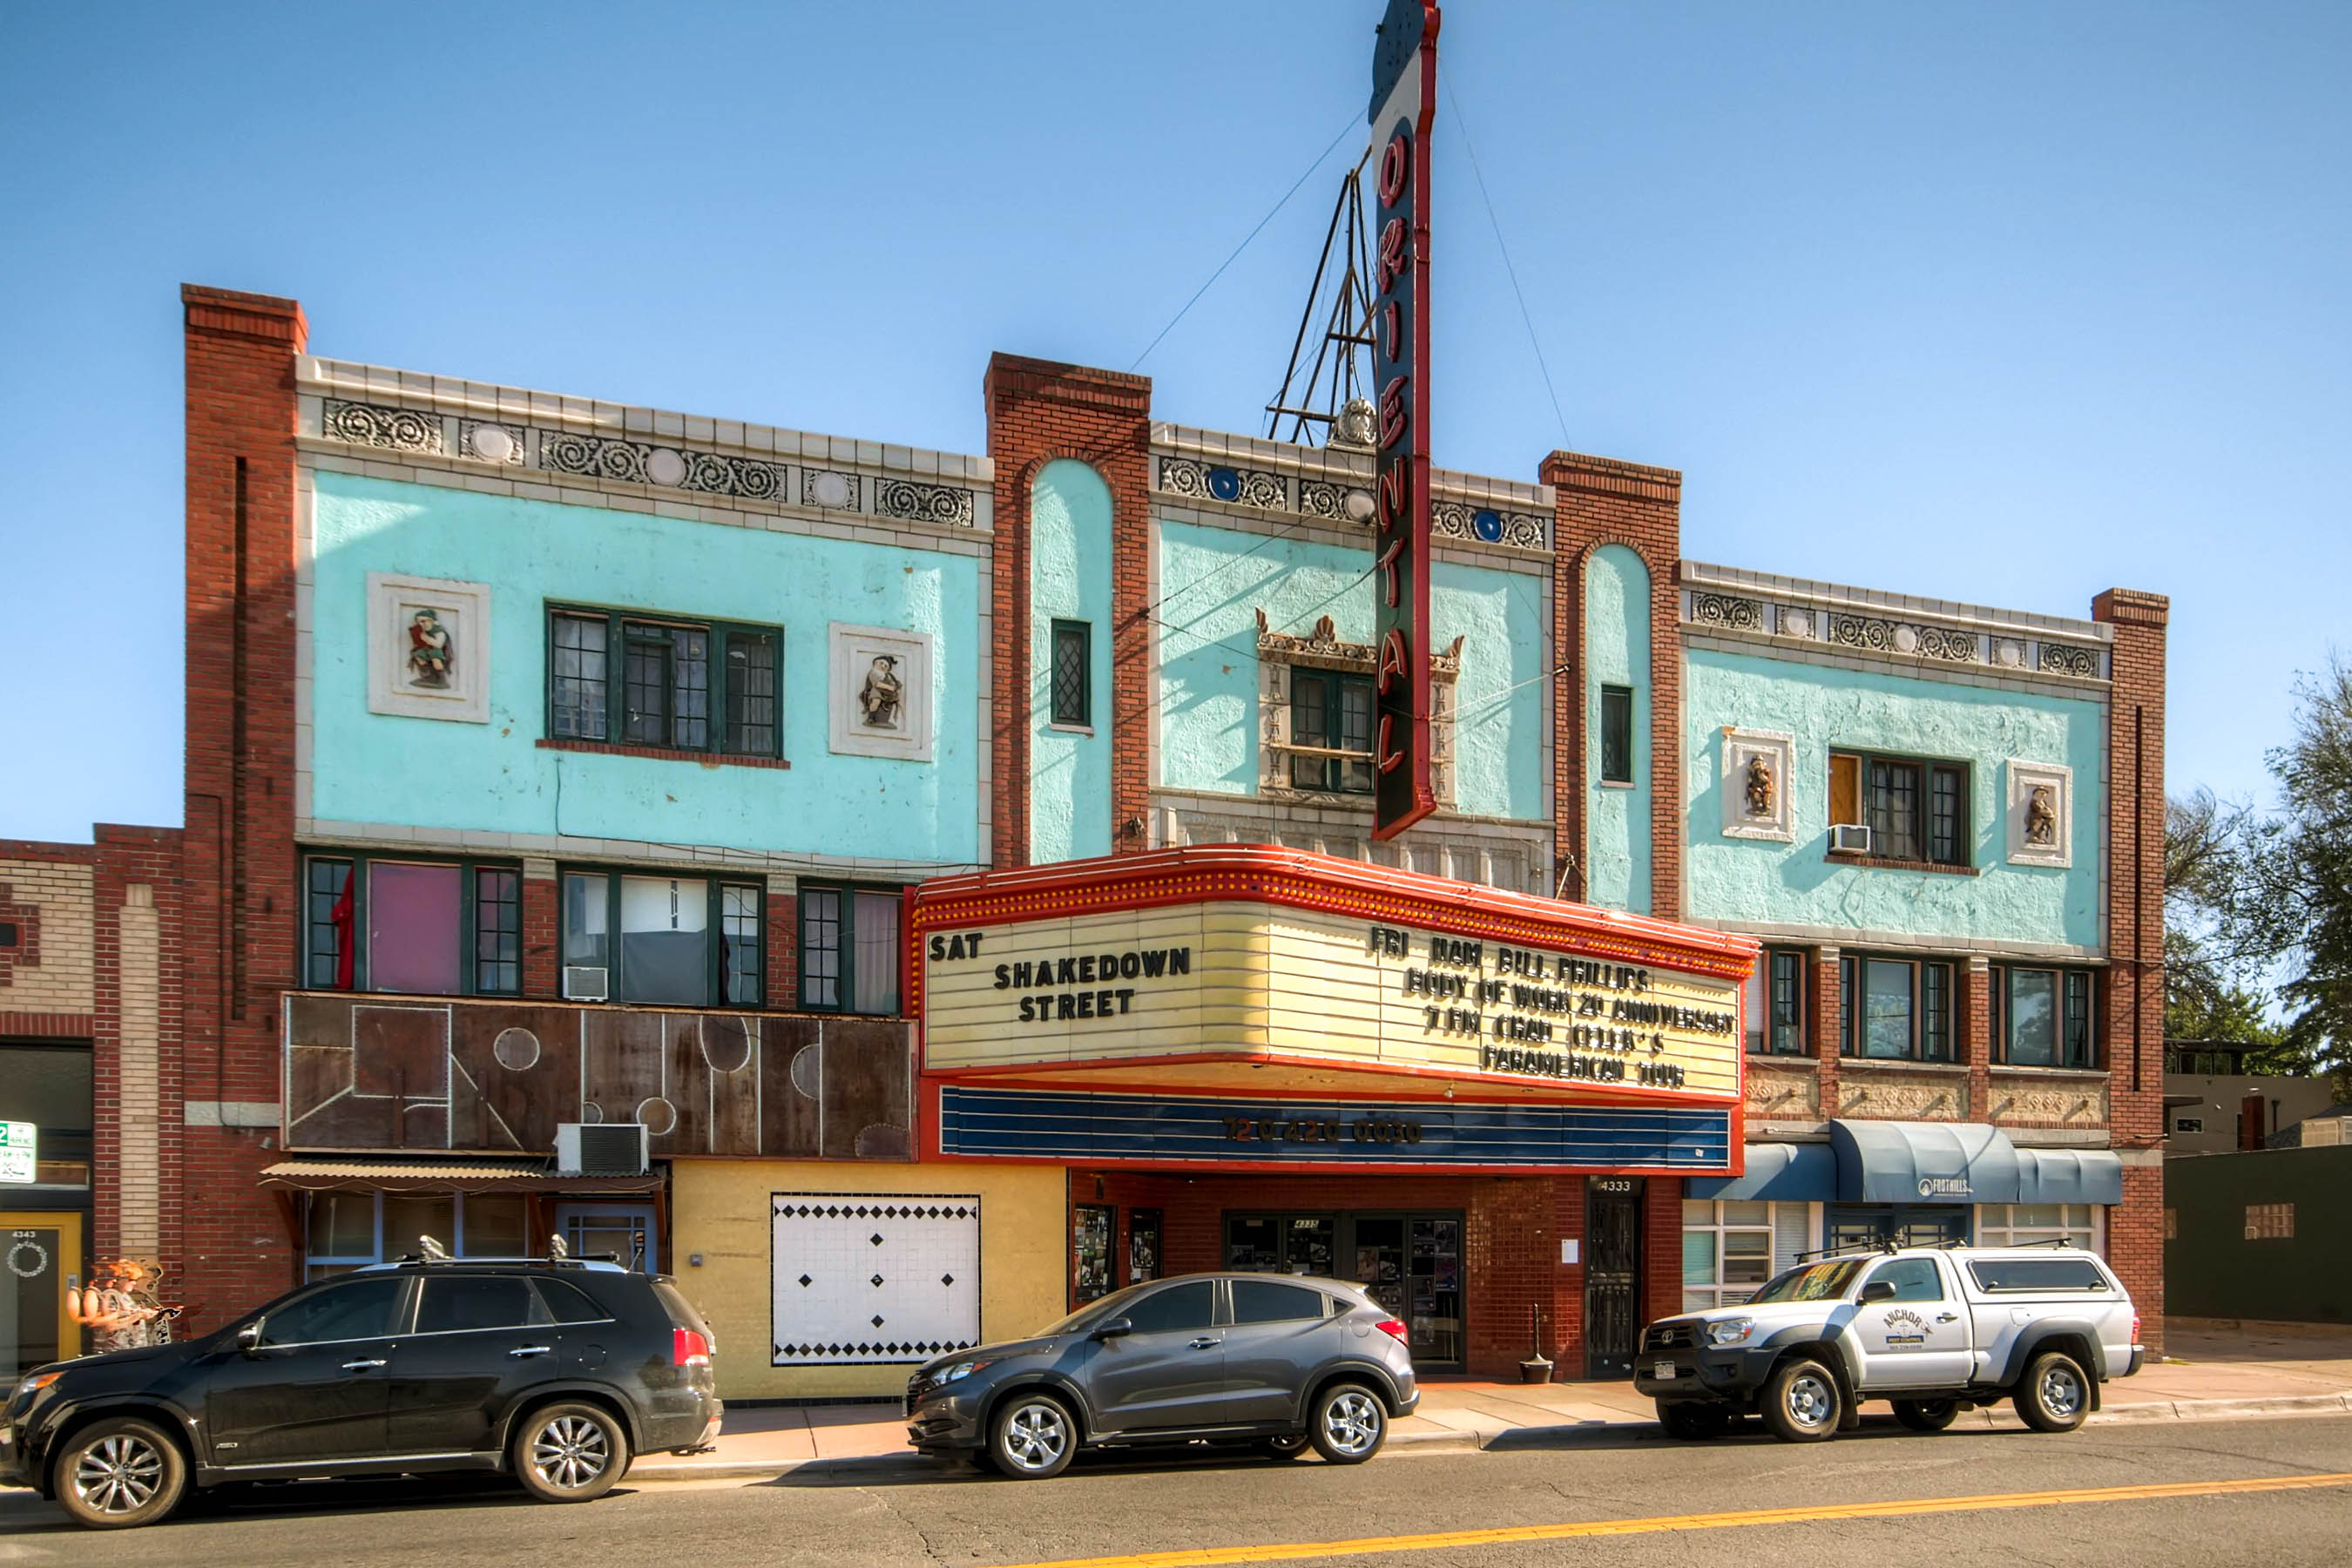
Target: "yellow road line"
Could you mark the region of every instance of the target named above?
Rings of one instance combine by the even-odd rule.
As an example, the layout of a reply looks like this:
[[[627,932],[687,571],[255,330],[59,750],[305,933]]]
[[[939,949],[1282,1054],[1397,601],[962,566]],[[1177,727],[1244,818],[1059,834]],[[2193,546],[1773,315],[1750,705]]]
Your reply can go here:
[[[1536,1542],[1944,1513],[2352,1487],[2352,1472],[2209,1481],[1853,1502],[1788,1508],[1492,1528],[1333,1541],[1196,1548],[1021,1564],[1013,1568],[1213,1568],[1217,1565],[1431,1551]]]

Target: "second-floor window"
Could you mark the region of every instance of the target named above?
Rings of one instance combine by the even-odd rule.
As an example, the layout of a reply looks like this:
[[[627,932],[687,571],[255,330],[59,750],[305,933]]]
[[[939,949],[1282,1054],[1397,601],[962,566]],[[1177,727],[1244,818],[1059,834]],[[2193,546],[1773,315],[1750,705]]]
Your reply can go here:
[[[1087,622],[1056,619],[1052,624],[1050,686],[1052,724],[1081,728],[1091,727],[1091,625]]]
[[[2094,1015],[2095,982],[2089,970],[2042,968],[2012,965],[1995,967],[1992,975],[1995,1012],[1995,1058],[2008,1065],[2095,1068],[2098,1064]]]
[[[587,608],[552,607],[549,613],[548,735],[554,739],[612,742],[654,748],[765,757],[780,755],[780,628]]]
[[[897,889],[803,883],[800,889],[799,968],[801,1005],[810,1010],[892,1016],[898,1012],[901,957],[899,937],[900,894]]]
[[[1948,962],[1903,960],[1869,955],[1841,957],[1841,1055],[1867,1058],[1949,1061],[1956,1059],[1953,1017],[1955,965]]]
[[[1373,788],[1372,763],[1374,698],[1371,678],[1336,670],[1299,668],[1291,671],[1291,773],[1295,788],[1368,795]]]
[[[1746,1048],[1752,1054],[1801,1055],[1807,1051],[1805,1018],[1807,954],[1801,949],[1765,949],[1749,980],[1746,998]]]
[[[1970,863],[1967,765],[1958,763],[1833,751],[1830,757],[1831,826],[1867,826],[1872,858],[1963,868]]]
[[[758,1006],[763,1003],[764,947],[763,933],[764,885],[665,875],[574,870],[562,877],[562,991],[570,999],[691,1006]]]
[[[1604,685],[1601,690],[1601,719],[1600,749],[1601,777],[1603,783],[1628,784],[1634,783],[1633,716],[1634,710],[1633,690],[1629,687]]]
[[[304,858],[303,984],[310,988],[431,994],[518,994],[520,988],[520,874],[517,867],[457,860],[405,860],[361,856],[310,855]]]

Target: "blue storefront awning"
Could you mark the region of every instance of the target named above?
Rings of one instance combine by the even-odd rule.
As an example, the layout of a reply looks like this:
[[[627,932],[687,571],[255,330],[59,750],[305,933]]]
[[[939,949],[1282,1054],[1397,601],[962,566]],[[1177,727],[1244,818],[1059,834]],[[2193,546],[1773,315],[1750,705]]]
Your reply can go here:
[[[1686,1177],[1684,1190],[1689,1198],[1738,1201],[1829,1202],[1837,1197],[1837,1165],[1832,1149],[1827,1144],[1752,1143],[1746,1146],[1746,1172],[1741,1177]]]
[[[2102,1149],[2022,1149],[2016,1151],[2019,1173],[2019,1191],[2015,1201],[2022,1203],[2064,1203],[2114,1205],[2123,1203],[2122,1160],[2114,1151]]]
[[[1843,1203],[2002,1203],[2018,1201],[2019,1172],[2017,1151],[2003,1131],[1986,1124],[1843,1121],[1831,1122],[1831,1138],[1838,1167],[1837,1198]]]

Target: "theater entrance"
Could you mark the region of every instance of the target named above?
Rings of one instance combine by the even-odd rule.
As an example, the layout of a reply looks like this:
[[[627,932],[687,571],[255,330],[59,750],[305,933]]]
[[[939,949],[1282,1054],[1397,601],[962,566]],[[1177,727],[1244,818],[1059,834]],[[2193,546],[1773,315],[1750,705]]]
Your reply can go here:
[[[1229,1269],[1311,1275],[1353,1281],[1408,1326],[1408,1344],[1418,1368],[1459,1369],[1465,1359],[1465,1294],[1463,1264],[1463,1212],[1456,1210],[1398,1212],[1226,1212],[1223,1217],[1223,1266]]]

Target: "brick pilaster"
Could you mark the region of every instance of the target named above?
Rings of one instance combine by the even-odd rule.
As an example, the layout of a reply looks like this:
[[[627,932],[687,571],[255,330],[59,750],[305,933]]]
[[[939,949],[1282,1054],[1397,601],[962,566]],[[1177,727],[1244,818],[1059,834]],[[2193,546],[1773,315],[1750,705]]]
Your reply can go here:
[[[524,997],[551,1000],[560,995],[560,970],[559,936],[560,886],[553,860],[526,860],[523,867],[520,912],[522,945],[521,991]]]
[[[1841,1040],[1843,1037],[1842,994],[1840,983],[1841,949],[1832,946],[1816,947],[1810,961],[1813,971],[1809,990],[1809,1038],[1816,1061],[1821,1118],[1832,1119],[1838,1114]]]
[[[2128,1160],[2138,1154],[2156,1163],[2126,1167],[2125,1203],[2109,1215],[2109,1254],[2141,1312],[2148,1343],[2161,1344],[2163,1168],[2156,1157],[2163,1138],[2163,950],[2166,658],[2168,599],[2159,595],[2113,587],[2094,599],[2093,619],[2113,626],[2107,745],[2107,969],[2101,989],[2113,1143]],[[2078,827],[2077,848],[2087,840]]]
[[[1541,479],[1555,489],[1554,637],[1562,671],[1553,680],[1553,772],[1556,852],[1567,863],[1553,868],[1554,887],[1566,868],[1565,892],[1571,899],[1586,898],[1585,785],[1588,776],[1583,584],[1591,554],[1605,544],[1622,544],[1642,558],[1651,576],[1651,689],[1650,693],[1652,915],[1678,919],[1682,905],[1681,647],[1679,634],[1679,471],[1557,450],[1540,465]]]
[[[1989,961],[1981,954],[1969,956],[1962,967],[1958,1016],[1954,1021],[1960,1059],[1968,1068],[1968,1105],[1966,1121],[1988,1121],[1990,1100],[1990,1075],[1992,1049],[1990,966]]]
[[[992,863],[1000,868],[1028,864],[1032,619],[1029,605],[1031,490],[1039,469],[1058,458],[1092,465],[1106,481],[1112,499],[1111,755],[1111,833],[1114,853],[1146,848],[1151,714],[1149,465],[1150,382],[1145,377],[999,353],[992,355],[984,385],[989,424],[989,452],[995,464],[992,577],[993,675],[992,758]]]
[[[295,519],[297,483],[295,359],[304,347],[308,326],[296,301],[190,285],[183,289],[185,355],[186,661],[185,894],[180,1096],[184,1100],[269,1103],[280,1099],[278,994],[295,983],[299,898],[293,836]],[[204,1196],[183,1205],[178,1258],[167,1258],[195,1311],[186,1327],[202,1331],[294,1281],[296,1255],[275,1201],[257,1184],[277,1139],[269,1128],[181,1127],[184,1191]],[[179,1102],[163,1107],[167,1121],[184,1121]]]
[[[796,880],[789,876],[776,875],[769,879],[765,900],[766,937],[765,974],[766,1005],[772,1009],[797,1009],[800,1005],[797,989],[797,946],[799,936]]]
[[[1682,1306],[1682,1181],[1680,1177],[1651,1176],[1643,1185],[1643,1253],[1642,1299],[1637,1319],[1642,1324],[1680,1312]]]

